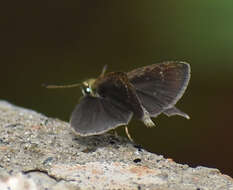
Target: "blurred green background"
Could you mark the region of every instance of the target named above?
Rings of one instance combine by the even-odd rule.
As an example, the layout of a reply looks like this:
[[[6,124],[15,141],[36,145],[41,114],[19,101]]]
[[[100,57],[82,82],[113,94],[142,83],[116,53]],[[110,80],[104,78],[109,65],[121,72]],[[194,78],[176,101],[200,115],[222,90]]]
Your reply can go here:
[[[43,113],[50,117],[56,117],[68,121],[70,114],[82,94],[79,88],[69,89],[49,90],[41,87],[41,83],[54,84],[67,84],[81,81],[90,77],[98,76],[104,64],[108,64],[108,71],[128,71],[138,67],[168,60],[180,60],[190,62],[192,70],[192,77],[187,91],[176,106],[191,116],[191,120],[187,120],[178,116],[168,118],[162,115],[154,120],[158,127],[150,129],[138,121],[131,122],[129,129],[135,141],[149,151],[171,158],[177,162],[194,166],[201,165],[220,169],[223,173],[233,176],[233,38],[233,1],[202,0],[158,1],[114,1],[62,0],[32,1],[26,0],[18,1],[14,0],[1,3],[0,20],[1,25],[0,36],[0,66],[1,76],[0,84],[1,88],[0,99],[5,99],[17,105],[33,109]],[[119,129],[120,133],[124,135],[123,129]]]

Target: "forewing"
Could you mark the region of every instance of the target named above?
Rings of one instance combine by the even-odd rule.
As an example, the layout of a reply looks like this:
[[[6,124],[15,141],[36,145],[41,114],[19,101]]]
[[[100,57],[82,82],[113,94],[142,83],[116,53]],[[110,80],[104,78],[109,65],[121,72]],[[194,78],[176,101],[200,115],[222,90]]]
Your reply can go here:
[[[131,83],[135,86],[137,94],[142,102],[143,106],[147,109],[151,116],[156,116],[165,110],[174,106],[176,103],[182,96],[188,84],[190,77],[190,67],[188,63],[182,62],[163,62],[165,63],[155,64],[136,69],[132,71],[127,73],[129,79]]]
[[[133,85],[129,82],[127,74],[122,72],[112,72],[107,74],[103,77],[98,78],[95,83],[96,87],[97,94],[101,97],[107,98],[117,103],[117,104],[121,104],[125,106],[125,107],[133,112],[135,117],[138,118],[142,118],[144,114],[144,112],[140,101],[138,97],[135,89]]]
[[[132,116],[132,112],[128,110],[122,106],[103,98],[94,97],[88,96],[84,96],[80,101],[78,105],[75,108],[71,116],[71,120],[70,121],[71,127],[73,127],[76,133],[82,136],[86,136],[100,134],[115,128],[121,125],[128,124]]]

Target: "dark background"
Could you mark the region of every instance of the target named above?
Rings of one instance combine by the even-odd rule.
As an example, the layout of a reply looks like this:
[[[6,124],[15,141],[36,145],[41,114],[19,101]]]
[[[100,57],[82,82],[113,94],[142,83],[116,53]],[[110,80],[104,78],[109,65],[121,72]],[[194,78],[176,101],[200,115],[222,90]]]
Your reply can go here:
[[[190,62],[192,70],[192,77],[187,91],[177,106],[191,116],[190,121],[180,117],[167,117],[162,115],[154,120],[158,127],[150,129],[146,128],[141,122],[135,121],[131,122],[129,129],[135,141],[149,151],[171,158],[177,162],[194,166],[201,165],[218,168],[224,173],[233,176],[233,83],[233,10],[233,1],[197,0],[164,1],[160,0],[154,1],[97,1],[81,0],[70,1],[60,0],[38,1],[12,1],[1,3],[0,18],[0,81],[1,91],[0,98],[7,100],[17,105],[33,109],[52,117],[56,117],[68,121],[71,112],[81,95],[80,88],[69,89],[49,90],[41,87],[41,83],[66,84],[81,81],[90,77],[98,76],[104,64],[108,64],[108,71],[127,71],[142,66],[168,60],[180,60]],[[119,129],[120,133],[124,136],[123,129]]]

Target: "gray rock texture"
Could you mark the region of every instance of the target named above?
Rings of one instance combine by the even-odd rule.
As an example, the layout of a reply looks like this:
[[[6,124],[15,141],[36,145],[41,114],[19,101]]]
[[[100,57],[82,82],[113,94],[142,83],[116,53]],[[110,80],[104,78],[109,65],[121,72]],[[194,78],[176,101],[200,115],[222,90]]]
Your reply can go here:
[[[221,174],[219,170],[202,167],[191,168],[187,165],[177,164],[170,159],[166,159],[161,156],[148,152],[142,148],[138,147],[124,138],[118,137],[108,134],[83,138],[75,135],[67,123],[56,119],[50,118],[31,110],[20,108],[10,104],[5,101],[0,101],[0,190],[64,190],[93,189],[136,189],[173,190],[233,190],[233,179],[226,175]]]

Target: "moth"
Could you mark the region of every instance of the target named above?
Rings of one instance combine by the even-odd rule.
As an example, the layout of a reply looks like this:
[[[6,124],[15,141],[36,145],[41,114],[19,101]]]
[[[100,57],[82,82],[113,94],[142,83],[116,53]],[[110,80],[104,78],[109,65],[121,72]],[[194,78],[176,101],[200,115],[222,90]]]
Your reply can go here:
[[[92,78],[85,81],[81,84],[76,84],[65,86],[48,85],[47,88],[70,87],[81,86],[83,96],[72,112],[70,122],[71,126],[78,135],[83,136],[99,135],[123,125],[127,126],[132,118],[133,117],[143,122],[147,127],[151,127],[155,125],[151,118],[157,117],[158,115],[162,113],[168,116],[179,115],[189,119],[188,115],[174,106],[184,93],[188,85],[190,78],[190,66],[187,62],[172,61],[154,64],[135,69],[129,72],[113,72],[105,73],[106,66],[98,78]],[[130,136],[126,126],[126,132],[129,138],[132,139]]]

